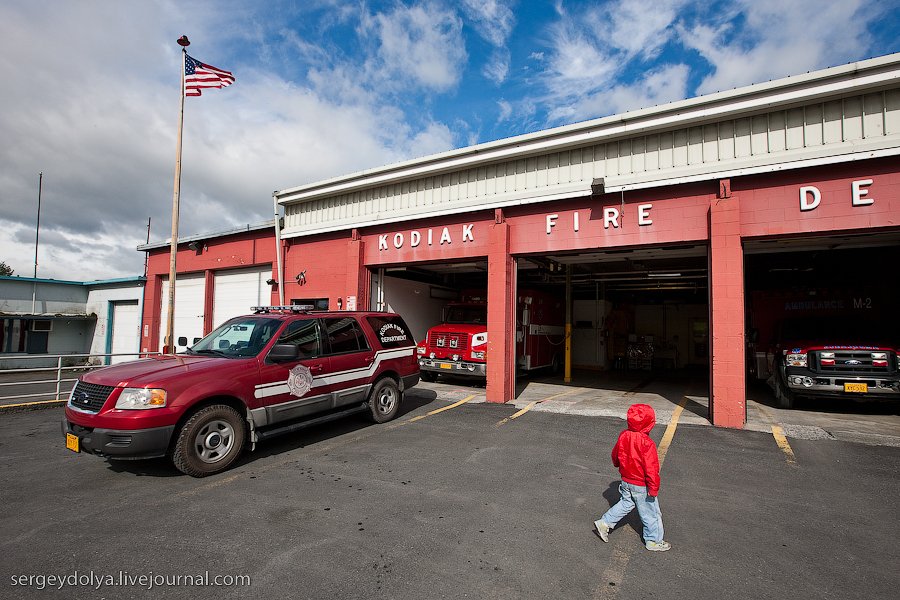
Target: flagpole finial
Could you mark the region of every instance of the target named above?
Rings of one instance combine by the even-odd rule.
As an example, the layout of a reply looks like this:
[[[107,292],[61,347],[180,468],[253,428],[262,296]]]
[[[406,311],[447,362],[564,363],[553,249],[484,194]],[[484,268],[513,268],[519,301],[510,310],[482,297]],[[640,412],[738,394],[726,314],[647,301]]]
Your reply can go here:
[[[177,43],[183,47],[186,47],[190,45],[190,41],[188,39],[186,35],[182,35],[177,41]]]

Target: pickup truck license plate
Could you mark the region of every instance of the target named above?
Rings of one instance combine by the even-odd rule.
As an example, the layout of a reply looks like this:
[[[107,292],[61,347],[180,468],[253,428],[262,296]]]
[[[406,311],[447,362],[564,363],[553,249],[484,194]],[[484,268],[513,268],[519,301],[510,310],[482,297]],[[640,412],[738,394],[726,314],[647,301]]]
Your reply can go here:
[[[449,363],[441,363],[440,366],[441,369],[452,369],[453,365]]]
[[[79,438],[77,436],[70,433],[66,433],[66,448],[76,453],[80,452],[79,442]]]
[[[847,392],[863,393],[867,393],[867,383],[844,383],[844,391]]]

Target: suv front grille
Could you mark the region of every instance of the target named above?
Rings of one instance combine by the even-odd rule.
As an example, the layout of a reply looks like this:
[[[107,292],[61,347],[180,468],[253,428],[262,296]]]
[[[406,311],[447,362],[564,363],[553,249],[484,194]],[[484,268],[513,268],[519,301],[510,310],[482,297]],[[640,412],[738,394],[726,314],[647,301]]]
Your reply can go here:
[[[834,365],[821,365],[821,351],[814,352],[816,365],[819,372],[840,374],[852,372],[875,373],[889,373],[892,369],[891,365],[896,363],[897,359],[893,352],[887,352],[887,366],[874,366],[870,350],[826,350],[834,353]]]
[[[114,389],[114,387],[96,384],[86,383],[79,380],[74,387],[70,401],[70,406],[89,412],[99,412]]]

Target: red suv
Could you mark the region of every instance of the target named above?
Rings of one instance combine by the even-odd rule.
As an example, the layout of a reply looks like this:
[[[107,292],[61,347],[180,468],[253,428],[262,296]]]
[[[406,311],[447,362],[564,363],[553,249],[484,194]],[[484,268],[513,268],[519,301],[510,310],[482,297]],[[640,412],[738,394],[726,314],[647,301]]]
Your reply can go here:
[[[420,377],[413,337],[400,315],[381,312],[311,312],[292,307],[256,307],[255,314],[230,319],[182,354],[153,357],[100,369],[81,376],[73,387],[62,424],[67,448],[112,459],[135,459],[169,456],[179,471],[200,478],[229,468],[248,442],[251,448],[264,439],[366,410],[376,423],[386,422],[397,416],[404,390],[417,384]]]

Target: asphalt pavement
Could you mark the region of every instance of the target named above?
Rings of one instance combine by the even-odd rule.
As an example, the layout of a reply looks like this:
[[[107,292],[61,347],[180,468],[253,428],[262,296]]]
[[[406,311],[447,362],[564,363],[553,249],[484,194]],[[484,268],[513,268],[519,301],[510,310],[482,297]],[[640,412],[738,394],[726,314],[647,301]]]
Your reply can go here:
[[[0,598],[695,598],[889,598],[900,587],[897,505],[900,448],[824,439],[790,439],[786,449],[771,432],[725,430],[695,423],[688,402],[661,418],[651,435],[665,449],[660,500],[670,552],[644,551],[635,514],[618,527],[606,545],[592,533],[592,522],[614,502],[618,475],[608,454],[624,422],[619,418],[537,410],[545,402],[498,405],[477,402],[483,390],[448,382],[409,390],[402,415],[392,423],[374,426],[357,417],[266,442],[225,473],[202,480],[183,476],[165,461],[112,462],[67,451],[59,428],[60,408],[4,413],[0,421]],[[232,583],[223,587],[198,585],[205,573],[210,582]]]

